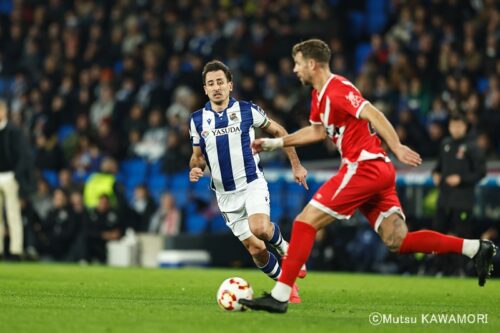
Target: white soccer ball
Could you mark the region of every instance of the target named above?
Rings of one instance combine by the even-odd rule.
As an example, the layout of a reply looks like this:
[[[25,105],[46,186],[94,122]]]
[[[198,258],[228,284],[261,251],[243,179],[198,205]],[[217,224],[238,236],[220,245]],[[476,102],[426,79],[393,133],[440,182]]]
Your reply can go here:
[[[249,283],[242,278],[238,277],[233,277],[227,279],[223,281],[219,288],[217,292],[217,302],[222,309],[228,311],[244,311],[245,309],[238,301],[240,298],[251,299],[253,298],[253,290]]]

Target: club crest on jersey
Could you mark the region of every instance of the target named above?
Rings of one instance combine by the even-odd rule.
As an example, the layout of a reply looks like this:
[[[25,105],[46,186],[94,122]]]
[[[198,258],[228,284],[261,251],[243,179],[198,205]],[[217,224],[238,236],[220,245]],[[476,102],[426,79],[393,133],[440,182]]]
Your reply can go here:
[[[345,96],[346,99],[350,101],[350,102],[354,108],[358,108],[361,104],[362,102],[362,98],[359,96],[354,95],[354,94],[351,90],[348,95]]]
[[[205,130],[201,132],[201,136],[205,139],[207,138],[210,133],[210,131],[206,130]]]
[[[237,113],[231,113],[229,117],[231,121],[237,120],[238,118],[236,114]]]

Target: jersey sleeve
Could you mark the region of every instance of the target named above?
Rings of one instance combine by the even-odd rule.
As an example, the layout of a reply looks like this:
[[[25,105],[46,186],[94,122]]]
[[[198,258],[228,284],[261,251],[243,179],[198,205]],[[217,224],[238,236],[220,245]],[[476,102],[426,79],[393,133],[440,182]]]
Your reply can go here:
[[[331,99],[332,107],[336,110],[341,110],[349,114],[354,117],[359,118],[360,113],[363,108],[368,102],[364,98],[356,87],[348,80],[344,79],[335,87],[334,93],[335,95],[333,99]]]
[[[322,122],[318,106],[317,93],[313,88],[311,100],[310,115],[309,119],[310,123],[315,125],[322,124]]]
[[[200,137],[195,125],[194,120],[191,116],[190,125],[190,135],[191,141],[193,146],[199,146],[200,144]]]
[[[258,106],[254,104],[252,104],[251,109],[253,120],[253,127],[267,128],[266,127],[270,125],[270,121],[263,109]]]

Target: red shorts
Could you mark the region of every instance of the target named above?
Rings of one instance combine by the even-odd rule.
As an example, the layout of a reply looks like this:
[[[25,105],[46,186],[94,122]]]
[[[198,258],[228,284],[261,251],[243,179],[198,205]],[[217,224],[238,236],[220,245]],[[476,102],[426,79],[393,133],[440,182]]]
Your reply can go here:
[[[383,219],[394,213],[398,213],[404,220],[404,216],[399,199],[396,192],[395,183],[395,170],[392,162],[386,162],[381,159],[345,164],[343,165],[337,174],[320,187],[311,200],[310,204],[337,219],[348,219],[354,214],[355,210],[359,208],[362,214],[366,217],[373,228],[377,231]]]

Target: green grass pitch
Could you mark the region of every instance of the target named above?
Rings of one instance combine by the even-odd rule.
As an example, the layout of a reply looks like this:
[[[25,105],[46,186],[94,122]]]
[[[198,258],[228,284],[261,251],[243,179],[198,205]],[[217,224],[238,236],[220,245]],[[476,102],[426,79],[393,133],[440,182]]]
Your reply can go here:
[[[82,267],[73,265],[29,264],[0,264],[0,333],[72,332],[204,332],[288,332],[496,332],[500,332],[500,280],[489,280],[484,288],[478,288],[476,279],[433,278],[309,272],[307,279],[299,281],[303,304],[291,305],[287,314],[279,315],[260,312],[225,313],[216,305],[215,294],[220,283],[227,277],[241,276],[251,283],[257,295],[272,288],[274,282],[255,269],[241,270],[211,269],[122,269],[97,266]],[[421,323],[421,314],[487,314],[487,323],[452,324]],[[384,323],[377,326],[370,325],[369,316],[372,311],[394,316],[415,317],[419,321],[415,324]]]

